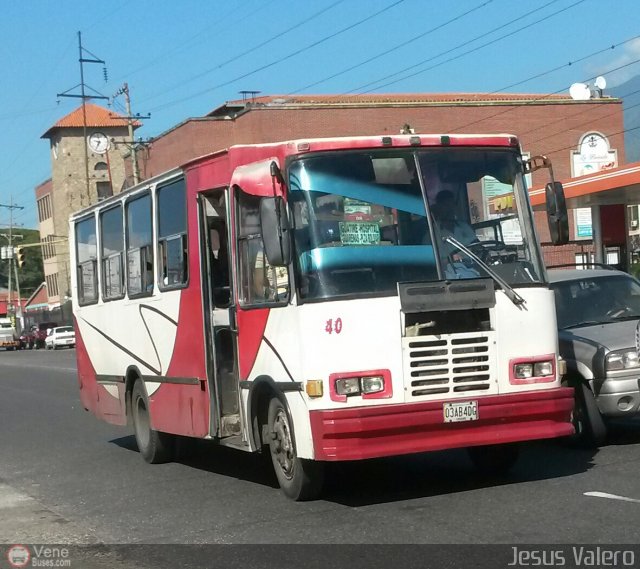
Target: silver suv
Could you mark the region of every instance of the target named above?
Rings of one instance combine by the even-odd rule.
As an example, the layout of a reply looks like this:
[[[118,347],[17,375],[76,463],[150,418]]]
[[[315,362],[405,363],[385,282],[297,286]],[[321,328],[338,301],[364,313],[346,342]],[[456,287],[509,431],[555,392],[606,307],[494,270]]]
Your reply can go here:
[[[575,388],[574,424],[577,440],[587,446],[598,446],[605,441],[607,433],[606,418],[631,416],[640,413],[640,361],[636,337],[640,314],[640,282],[628,274],[620,271],[603,269],[567,270],[552,269],[548,271],[551,286],[555,293],[560,355],[568,363],[566,381]]]

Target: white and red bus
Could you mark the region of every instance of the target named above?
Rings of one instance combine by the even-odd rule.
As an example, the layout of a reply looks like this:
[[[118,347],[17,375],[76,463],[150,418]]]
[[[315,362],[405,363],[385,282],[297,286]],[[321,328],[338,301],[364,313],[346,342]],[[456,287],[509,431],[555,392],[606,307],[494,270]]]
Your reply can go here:
[[[80,393],[84,407],[106,421],[121,425],[132,423],[141,454],[151,464],[173,459],[178,435],[206,439],[242,450],[269,452],[282,489],[291,499],[310,499],[320,492],[324,463],[465,447],[480,468],[508,468],[516,457],[514,442],[571,435],[572,389],[561,387],[553,293],[549,290],[524,180],[532,162],[523,159],[517,138],[509,135],[403,135],[316,139],[234,147],[204,156],[72,215],[70,222],[72,286]],[[558,243],[566,238],[566,212],[559,183],[548,184],[552,234]]]

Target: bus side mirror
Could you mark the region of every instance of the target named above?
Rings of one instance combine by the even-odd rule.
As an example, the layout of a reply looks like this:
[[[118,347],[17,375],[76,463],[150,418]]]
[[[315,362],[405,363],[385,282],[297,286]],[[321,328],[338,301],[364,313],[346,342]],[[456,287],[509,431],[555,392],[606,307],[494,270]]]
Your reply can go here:
[[[290,228],[286,205],[282,197],[278,196],[274,197],[266,197],[261,200],[260,207],[260,221],[264,246],[264,251],[269,265],[276,267],[279,266],[288,266],[291,261],[291,239]]]
[[[560,182],[554,181],[547,184],[545,188],[546,207],[549,229],[552,243],[555,245],[563,245],[568,243],[569,239],[569,233],[568,216],[563,186]]]

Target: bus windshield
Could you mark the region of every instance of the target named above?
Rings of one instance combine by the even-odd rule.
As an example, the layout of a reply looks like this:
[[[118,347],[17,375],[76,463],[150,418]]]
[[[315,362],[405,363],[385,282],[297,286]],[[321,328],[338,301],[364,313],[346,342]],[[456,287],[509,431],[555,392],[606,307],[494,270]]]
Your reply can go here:
[[[448,149],[361,151],[309,155],[292,163],[289,169],[290,206],[293,214],[295,248],[301,300],[372,294],[396,294],[398,282],[487,277],[482,266],[447,239],[451,237],[471,251],[511,285],[540,282],[542,272],[533,234],[531,215],[527,204],[519,154],[510,149]]]

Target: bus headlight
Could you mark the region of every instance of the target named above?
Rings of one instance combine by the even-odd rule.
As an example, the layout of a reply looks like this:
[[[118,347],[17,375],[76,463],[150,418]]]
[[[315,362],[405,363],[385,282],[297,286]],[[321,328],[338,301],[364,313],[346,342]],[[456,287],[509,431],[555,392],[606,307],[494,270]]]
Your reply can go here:
[[[533,377],[533,363],[522,363],[514,365],[514,377],[517,379],[527,379]]]
[[[329,378],[329,382],[331,399],[335,401],[346,402],[349,396],[360,396],[364,399],[390,398],[393,394],[391,374],[389,370],[371,370],[369,371],[352,372],[331,374]]]
[[[521,358],[510,361],[510,383],[515,385],[524,384],[552,382],[556,379],[556,357],[554,353],[549,355],[529,357],[530,358]]]
[[[343,396],[356,395],[361,393],[360,382],[360,378],[349,378],[337,379],[335,382],[335,390],[337,394]]]
[[[635,349],[628,349],[609,353],[606,357],[605,365],[606,371],[613,371],[636,368],[640,367],[640,363],[638,355]]]
[[[371,376],[367,377],[361,377],[361,389],[363,393],[375,393],[380,392],[384,390],[384,378],[381,376]]]

